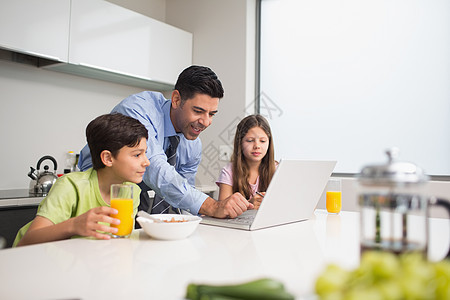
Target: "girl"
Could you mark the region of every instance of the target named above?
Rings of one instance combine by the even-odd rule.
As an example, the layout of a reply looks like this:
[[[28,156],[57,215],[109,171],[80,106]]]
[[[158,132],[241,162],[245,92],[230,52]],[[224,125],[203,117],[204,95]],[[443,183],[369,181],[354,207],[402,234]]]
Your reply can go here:
[[[270,127],[266,119],[260,115],[248,115],[238,124],[234,140],[234,148],[230,163],[223,168],[219,177],[216,183],[219,187],[219,200],[225,199],[234,193],[239,192],[255,206],[255,210],[259,208],[262,198],[257,192],[264,194],[271,180],[276,168],[277,163],[274,159],[274,147]]]

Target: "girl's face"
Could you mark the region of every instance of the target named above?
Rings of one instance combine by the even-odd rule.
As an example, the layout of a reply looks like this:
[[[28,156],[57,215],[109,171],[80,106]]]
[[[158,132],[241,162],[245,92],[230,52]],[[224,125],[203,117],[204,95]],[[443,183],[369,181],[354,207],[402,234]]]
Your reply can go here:
[[[259,127],[252,127],[247,133],[244,137],[242,141],[242,150],[244,156],[248,162],[260,162],[266,154],[269,147],[269,139],[267,135],[263,129]]]

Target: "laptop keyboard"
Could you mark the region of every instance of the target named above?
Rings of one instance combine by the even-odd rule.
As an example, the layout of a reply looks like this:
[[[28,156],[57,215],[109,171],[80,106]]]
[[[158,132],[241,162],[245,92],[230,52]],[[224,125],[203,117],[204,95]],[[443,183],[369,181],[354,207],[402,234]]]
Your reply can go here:
[[[250,225],[253,221],[255,217],[257,210],[248,210],[241,215],[235,218],[231,218],[227,219],[226,218],[227,222],[237,224],[248,224]]]

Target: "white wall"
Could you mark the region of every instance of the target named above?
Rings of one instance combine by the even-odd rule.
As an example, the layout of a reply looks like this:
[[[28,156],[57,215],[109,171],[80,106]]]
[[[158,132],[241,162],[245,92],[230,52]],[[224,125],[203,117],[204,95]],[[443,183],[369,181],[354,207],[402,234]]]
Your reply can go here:
[[[36,167],[37,160],[45,155],[50,155],[57,159],[59,172],[63,170],[65,153],[70,150],[79,151],[85,144],[85,127],[92,119],[101,114],[108,113],[121,99],[142,89],[121,85],[59,73],[26,65],[0,60],[0,135],[2,146],[0,150],[0,189],[15,189],[28,188],[30,180],[27,175],[31,166]],[[51,161],[46,161],[52,167]]]

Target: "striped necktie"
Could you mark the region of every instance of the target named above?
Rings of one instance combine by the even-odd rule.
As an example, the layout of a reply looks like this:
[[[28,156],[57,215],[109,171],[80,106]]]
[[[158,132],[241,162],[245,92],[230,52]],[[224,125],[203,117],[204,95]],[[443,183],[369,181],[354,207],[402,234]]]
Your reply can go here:
[[[170,144],[165,153],[167,157],[167,161],[170,165],[175,166],[176,162],[176,152],[180,139],[181,138],[177,135],[173,136],[169,137]],[[155,193],[153,204],[151,211],[152,214],[160,214],[169,213],[170,204],[169,204],[162,198],[157,194]]]

